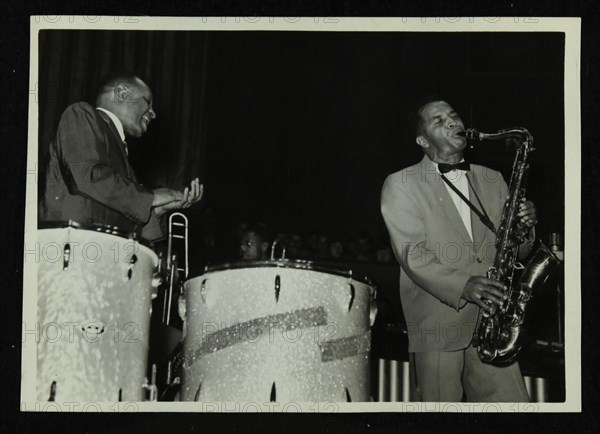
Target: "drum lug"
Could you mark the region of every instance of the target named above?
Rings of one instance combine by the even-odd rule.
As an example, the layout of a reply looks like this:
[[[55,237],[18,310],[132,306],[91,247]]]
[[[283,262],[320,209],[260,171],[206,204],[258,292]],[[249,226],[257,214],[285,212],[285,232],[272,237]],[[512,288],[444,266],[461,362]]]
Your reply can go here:
[[[274,286],[275,293],[275,297],[276,303],[278,302],[280,293],[281,286],[280,277],[279,275],[276,275],[275,280],[275,288]]]
[[[71,250],[69,242],[64,245],[63,252],[63,270],[66,270],[69,264],[70,260],[70,256]]]
[[[277,383],[273,382],[270,394],[270,402],[276,402],[276,384]]]
[[[200,291],[200,295],[203,303],[206,303],[206,285],[207,279],[204,279],[202,282]]]
[[[353,303],[355,299],[356,291],[352,281],[351,281],[348,283],[350,288],[350,301],[348,307],[348,312],[350,311],[353,305]]]
[[[138,260],[137,255],[133,254],[132,254],[131,258],[130,258],[128,267],[127,276],[127,280],[131,280],[133,273],[133,269]]]
[[[352,399],[349,391],[347,387],[345,387],[346,402],[352,402]]]
[[[196,402],[200,401],[200,394],[202,386],[202,383],[200,383],[197,389],[194,397],[194,401]]]
[[[105,326],[102,322],[94,320],[90,320],[83,323],[81,327],[82,331],[86,337],[90,337],[96,341],[99,336],[105,332]]]
[[[50,389],[50,395],[48,401],[51,402],[55,401],[56,394],[57,382],[56,381],[52,381]]]
[[[371,328],[374,324],[376,319],[378,308],[376,296],[376,291],[372,290],[371,292],[370,303],[369,316],[370,324]]]

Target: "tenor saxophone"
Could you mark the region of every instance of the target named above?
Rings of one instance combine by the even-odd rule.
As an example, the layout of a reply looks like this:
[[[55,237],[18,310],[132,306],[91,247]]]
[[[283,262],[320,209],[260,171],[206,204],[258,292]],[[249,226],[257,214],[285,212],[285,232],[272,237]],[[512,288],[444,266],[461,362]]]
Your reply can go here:
[[[490,134],[482,133],[472,129],[466,130],[464,135],[467,139],[480,140],[516,139],[518,144],[509,186],[509,193],[504,206],[499,226],[496,232],[496,254],[494,262],[487,272],[487,277],[502,282],[507,289],[503,292],[507,297],[503,305],[498,307],[489,300],[485,302],[492,308],[490,312],[480,309],[474,333],[473,344],[477,348],[478,356],[483,362],[501,366],[513,363],[522,347],[520,338],[527,308],[533,297],[534,289],[544,284],[548,278],[560,263],[557,257],[539,240],[524,268],[518,261],[518,250],[527,235],[529,229],[522,224],[518,216],[519,206],[525,196],[525,185],[529,167],[528,156],[534,149],[532,136],[525,128],[517,127]],[[518,267],[524,269],[515,280],[515,271]]]

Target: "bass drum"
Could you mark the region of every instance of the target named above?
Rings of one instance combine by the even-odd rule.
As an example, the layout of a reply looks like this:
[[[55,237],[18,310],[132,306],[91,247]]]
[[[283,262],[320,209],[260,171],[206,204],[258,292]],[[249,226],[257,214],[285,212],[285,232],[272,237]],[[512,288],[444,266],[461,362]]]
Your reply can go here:
[[[367,280],[354,277],[348,272],[335,271],[306,262],[282,260],[232,264],[210,269],[204,275],[185,281],[186,317],[181,397],[183,401],[331,402],[370,401],[370,370],[369,365],[370,329],[375,317],[375,287]]]
[[[152,250],[136,241],[119,236],[117,232],[107,233],[73,227],[38,230],[38,241],[41,253],[38,268],[38,321],[39,337],[37,347],[37,400],[42,401],[143,401],[148,352],[148,342],[154,270],[158,263],[158,258]]]

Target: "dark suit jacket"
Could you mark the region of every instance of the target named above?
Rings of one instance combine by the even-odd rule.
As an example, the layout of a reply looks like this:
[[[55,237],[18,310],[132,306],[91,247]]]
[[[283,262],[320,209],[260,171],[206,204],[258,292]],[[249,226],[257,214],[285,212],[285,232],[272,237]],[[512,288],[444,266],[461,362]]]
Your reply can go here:
[[[83,224],[97,224],[115,226],[121,231],[141,235],[150,240],[156,240],[162,236],[156,216],[152,209],[153,192],[138,183],[128,161],[124,145],[114,124],[107,115],[83,101],[69,106],[62,115],[56,134],[50,145],[44,180],[45,185],[41,193],[38,213],[40,223],[49,222],[66,222],[70,220]]]
[[[478,314],[478,307],[460,298],[468,278],[475,275],[485,275],[495,258],[495,235],[481,223],[480,219],[471,211],[472,241],[443,181],[429,158],[425,156],[421,162],[389,176],[386,180],[382,190],[381,209],[392,243],[395,254],[401,266],[400,279],[400,294],[407,325],[410,352],[435,351],[452,351],[465,348],[470,344]],[[477,165],[471,165],[471,170],[467,175],[494,225],[498,227],[507,193],[507,185],[499,172]]]

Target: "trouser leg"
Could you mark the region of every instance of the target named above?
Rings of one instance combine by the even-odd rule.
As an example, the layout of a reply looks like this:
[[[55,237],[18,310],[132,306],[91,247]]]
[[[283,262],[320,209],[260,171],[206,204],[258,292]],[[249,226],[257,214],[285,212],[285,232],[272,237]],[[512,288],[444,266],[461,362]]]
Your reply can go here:
[[[463,394],[461,379],[463,368],[463,351],[458,351],[454,352],[433,352],[411,353],[409,354],[411,385],[411,401],[438,402],[460,402]]]
[[[505,367],[497,367],[493,365],[484,363],[478,357],[476,348],[469,346],[465,352],[463,383],[468,402],[528,402],[530,401],[518,363],[514,363]]]

